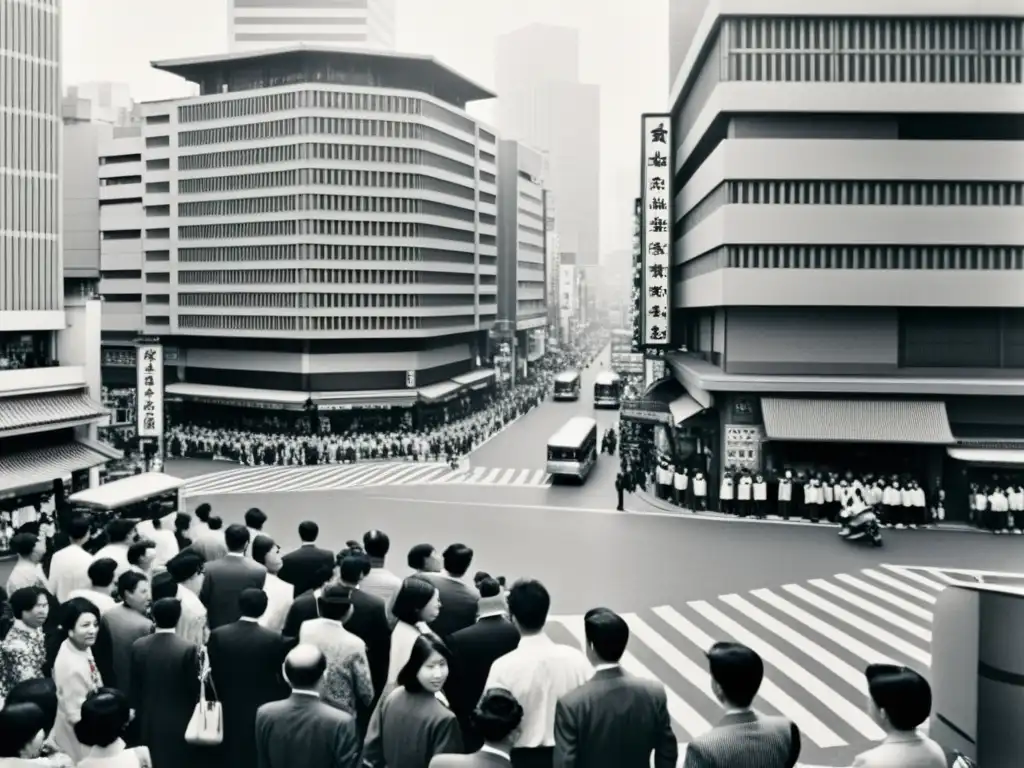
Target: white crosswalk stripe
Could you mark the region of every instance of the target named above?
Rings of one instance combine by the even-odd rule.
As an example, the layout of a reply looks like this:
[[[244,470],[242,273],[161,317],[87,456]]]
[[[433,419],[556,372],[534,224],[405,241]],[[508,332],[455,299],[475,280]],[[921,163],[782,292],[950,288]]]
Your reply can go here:
[[[862,671],[870,663],[906,664],[929,676],[932,609],[946,585],[937,569],[884,565],[827,578],[699,600],[622,615],[632,631],[629,648],[622,667],[640,677],[660,679],[666,686],[669,710],[681,745],[706,731],[722,714],[712,691],[704,652],[717,640],[735,640],[756,649],[765,663],[765,675],[755,707],[764,712],[787,717],[798,725],[806,742],[801,764],[819,762],[815,751],[868,743],[885,735],[865,711],[866,682]],[[583,616],[552,616],[546,633],[555,641],[580,646],[584,644]]]
[[[197,495],[324,491],[380,487],[424,485],[474,485],[546,488],[552,486],[551,476],[539,469],[493,468],[477,467],[453,470],[446,464],[431,462],[374,462],[376,463],[285,467],[269,466],[231,469],[191,478],[186,481],[185,489],[188,494]]]

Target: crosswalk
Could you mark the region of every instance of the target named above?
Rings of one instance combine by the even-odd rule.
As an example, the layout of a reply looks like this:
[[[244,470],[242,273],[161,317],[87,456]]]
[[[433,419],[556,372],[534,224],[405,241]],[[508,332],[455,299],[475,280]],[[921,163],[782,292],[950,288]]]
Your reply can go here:
[[[885,735],[865,711],[867,689],[863,671],[869,663],[892,663],[909,666],[929,676],[932,615],[939,595],[955,579],[934,568],[882,565],[833,576],[674,605],[665,605],[623,615],[632,630],[629,649],[621,665],[637,676],[663,681],[668,693],[668,706],[681,744],[708,730],[723,714],[712,691],[704,653],[716,640],[736,640],[756,650],[765,662],[765,675],[755,707],[765,713],[783,715],[799,725],[806,745],[800,762],[813,762],[820,750],[866,744]],[[554,641],[580,646],[584,643],[582,616],[552,616],[546,631]]]
[[[531,469],[468,467],[452,470],[449,465],[435,462],[374,462],[376,463],[285,467],[270,466],[244,467],[206,474],[188,479],[185,484],[185,491],[191,495],[326,491],[374,487],[436,485],[470,485],[530,488],[546,488],[552,485],[551,477],[544,470]]]

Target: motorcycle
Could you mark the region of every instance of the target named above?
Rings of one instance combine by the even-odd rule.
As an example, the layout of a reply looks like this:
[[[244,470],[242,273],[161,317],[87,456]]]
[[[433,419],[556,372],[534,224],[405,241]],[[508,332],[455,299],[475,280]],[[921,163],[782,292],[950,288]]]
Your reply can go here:
[[[881,529],[877,515],[872,507],[857,508],[850,506],[841,514],[839,536],[848,541],[869,541],[874,547],[882,547]]]

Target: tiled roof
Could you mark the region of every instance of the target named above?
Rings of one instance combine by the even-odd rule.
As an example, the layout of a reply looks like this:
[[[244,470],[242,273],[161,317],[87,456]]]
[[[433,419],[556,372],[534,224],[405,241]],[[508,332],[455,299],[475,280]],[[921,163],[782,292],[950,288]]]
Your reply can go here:
[[[948,445],[954,443],[944,401],[810,399],[761,397],[765,430],[769,439],[793,441],[824,441],[932,444]]]
[[[102,418],[107,412],[104,408],[92,400],[83,392],[67,392],[51,394],[17,397],[0,399],[0,435],[6,432],[39,426],[48,426],[57,427],[67,424]]]
[[[75,472],[101,465],[107,461],[109,457],[80,442],[72,442],[67,444],[0,456],[0,494],[40,485],[44,485]]]

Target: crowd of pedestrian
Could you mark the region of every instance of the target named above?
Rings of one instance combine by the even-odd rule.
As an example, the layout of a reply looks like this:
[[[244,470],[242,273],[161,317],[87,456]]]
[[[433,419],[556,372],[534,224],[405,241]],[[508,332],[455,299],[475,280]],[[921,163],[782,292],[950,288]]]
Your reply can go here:
[[[421,768],[494,767],[623,768],[634,766],[676,767],[678,751],[663,684],[630,676],[619,665],[631,637],[627,621],[607,607],[586,612],[582,649],[556,643],[544,631],[552,599],[543,583],[527,577],[507,586],[503,577],[476,571],[473,548],[458,542],[440,550],[428,543],[412,546],[405,559],[413,574],[402,579],[388,564],[392,546],[385,531],[371,530],[337,550],[323,546],[316,522],[299,523],[300,546],[285,555],[265,530],[268,515],[253,507],[242,522],[225,526],[208,504],[202,504],[180,524],[117,519],[108,523],[107,546],[92,555],[85,548],[91,521],[76,517],[47,562],[43,539],[27,530],[14,536],[18,560],[7,583],[7,620],[0,629],[0,767],[171,768],[220,765],[272,768]],[[751,709],[765,671],[758,653],[736,642],[718,642],[706,651],[712,688],[725,713],[719,725],[689,742],[684,766],[735,765],[792,768],[800,754],[800,733],[792,722]],[[930,716],[931,694],[926,680],[907,668],[872,665],[866,671],[870,713],[891,736],[859,760],[857,766],[946,766],[941,748],[915,730]]]

